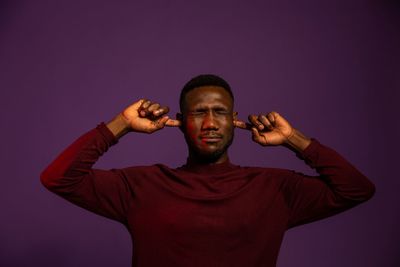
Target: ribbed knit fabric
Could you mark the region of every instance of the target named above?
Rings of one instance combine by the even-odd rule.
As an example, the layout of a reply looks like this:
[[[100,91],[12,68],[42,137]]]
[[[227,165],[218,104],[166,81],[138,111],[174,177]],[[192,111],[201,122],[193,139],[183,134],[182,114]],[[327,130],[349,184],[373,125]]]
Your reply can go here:
[[[333,150],[313,140],[309,147],[300,155],[310,167],[315,168],[320,176],[313,177],[292,171],[281,169],[237,166],[229,162],[207,166],[189,163],[179,168],[170,168],[161,164],[131,167],[122,169],[104,170],[92,169],[93,165],[108,148],[118,142],[103,123],[82,136],[69,147],[42,173],[41,180],[48,189],[81,207],[125,224],[132,237],[133,245],[132,266],[139,267],[236,267],[275,267],[281,243],[285,232],[288,228],[327,217],[352,207],[370,198],[374,192],[374,185],[354,167]]]

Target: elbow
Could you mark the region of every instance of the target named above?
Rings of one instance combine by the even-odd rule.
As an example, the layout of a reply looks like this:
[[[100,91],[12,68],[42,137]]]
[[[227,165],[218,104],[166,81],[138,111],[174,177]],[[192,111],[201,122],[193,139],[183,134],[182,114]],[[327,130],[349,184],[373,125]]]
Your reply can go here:
[[[350,193],[354,196],[352,198],[357,202],[361,203],[367,201],[373,197],[375,195],[376,189],[375,185],[369,180],[365,177],[364,176],[364,180],[358,184],[359,185],[352,190],[355,193]]]
[[[40,176],[40,180],[43,186],[47,188],[48,189],[50,189],[52,185],[52,177],[47,170],[47,169],[43,171]]]
[[[61,176],[57,173],[53,171],[50,170],[50,168],[46,168],[40,175],[40,181],[44,187],[53,192],[59,183],[59,180]]]
[[[344,201],[348,201],[356,205],[365,202],[369,200],[375,195],[376,189],[375,185],[369,180],[365,177],[363,175],[363,179],[360,179],[345,190],[338,192],[337,190],[337,196],[340,196]]]
[[[372,182],[368,180],[367,184],[366,184],[364,192],[365,192],[364,195],[364,201],[366,201],[370,199],[374,196],[376,191],[376,187]]]
[[[71,173],[67,174],[65,170],[61,168],[50,165],[50,166],[43,171],[40,175],[40,181],[45,188],[54,193],[59,194],[64,193],[74,187],[74,185],[79,184],[83,176],[71,176]]]

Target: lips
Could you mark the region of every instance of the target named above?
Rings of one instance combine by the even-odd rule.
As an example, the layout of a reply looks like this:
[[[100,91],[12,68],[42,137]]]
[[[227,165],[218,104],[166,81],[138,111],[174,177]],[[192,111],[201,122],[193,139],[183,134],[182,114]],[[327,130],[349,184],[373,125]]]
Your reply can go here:
[[[207,134],[205,135],[201,135],[200,138],[203,142],[208,142],[206,143],[214,142],[218,142],[222,139],[222,135],[212,134]]]

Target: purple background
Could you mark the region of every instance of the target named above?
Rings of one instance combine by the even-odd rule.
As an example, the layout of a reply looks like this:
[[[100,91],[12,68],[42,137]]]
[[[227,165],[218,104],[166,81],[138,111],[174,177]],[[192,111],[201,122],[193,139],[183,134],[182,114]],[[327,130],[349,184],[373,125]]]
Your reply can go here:
[[[58,153],[76,138],[102,121],[107,121],[130,103],[142,97],[153,99],[170,106],[172,115],[177,112],[179,90],[188,79],[200,73],[217,73],[229,81],[236,95],[236,109],[243,120],[249,114],[277,110],[299,129],[342,153],[377,185],[377,193],[372,200],[338,216],[290,230],[285,236],[277,266],[345,266],[380,266],[391,267],[400,266],[399,245],[399,178],[397,174],[399,129],[398,109],[400,77],[400,6],[394,1],[185,1],[138,1],[72,0],[4,1],[0,1],[0,46],[1,130],[0,243],[0,266],[131,266],[131,241],[127,231],[120,224],[85,211],[48,192],[39,182],[39,174]],[[97,163],[97,169],[162,162],[172,166],[180,166],[186,160],[186,148],[181,133],[175,129],[169,128],[151,135],[130,134]],[[231,149],[231,160],[237,164],[282,167],[313,173],[291,153],[283,148],[263,148],[253,143],[248,132],[237,130],[235,141]]]

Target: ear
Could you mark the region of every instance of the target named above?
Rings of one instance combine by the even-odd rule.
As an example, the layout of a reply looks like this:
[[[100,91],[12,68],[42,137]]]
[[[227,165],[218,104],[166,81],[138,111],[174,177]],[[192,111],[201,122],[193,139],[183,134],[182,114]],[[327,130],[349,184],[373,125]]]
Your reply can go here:
[[[233,112],[233,120],[236,121],[237,119],[238,112]]]
[[[179,128],[183,133],[183,117],[182,113],[176,113],[176,120],[182,121],[181,122],[181,126],[180,124]]]

